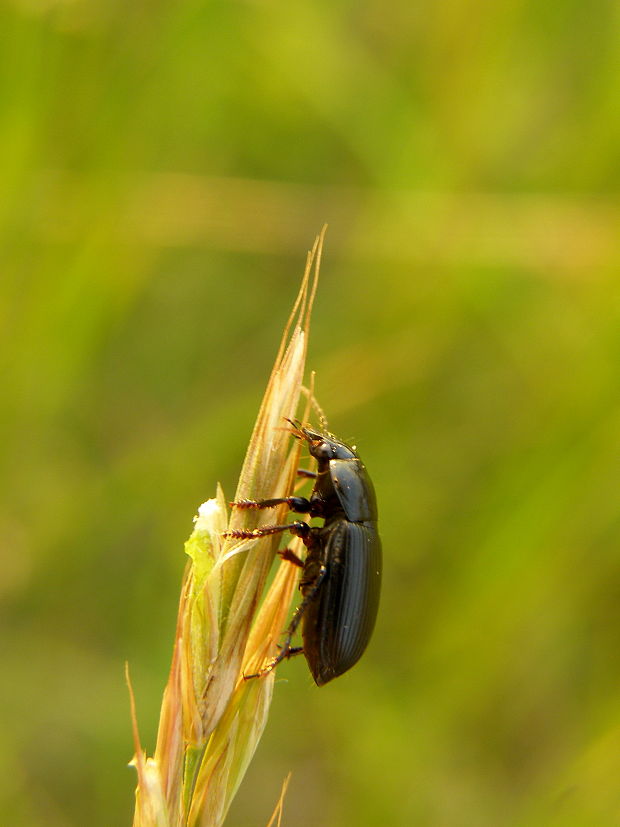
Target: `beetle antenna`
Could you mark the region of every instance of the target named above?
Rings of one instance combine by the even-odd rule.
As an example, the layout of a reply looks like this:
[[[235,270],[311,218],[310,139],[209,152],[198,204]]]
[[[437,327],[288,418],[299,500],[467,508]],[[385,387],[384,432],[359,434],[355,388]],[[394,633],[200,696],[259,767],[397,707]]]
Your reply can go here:
[[[291,428],[282,428],[282,430],[288,430],[295,438],[300,439],[305,439],[305,436],[303,432],[301,423],[298,419],[293,420],[287,417],[284,417],[285,421],[290,424]]]

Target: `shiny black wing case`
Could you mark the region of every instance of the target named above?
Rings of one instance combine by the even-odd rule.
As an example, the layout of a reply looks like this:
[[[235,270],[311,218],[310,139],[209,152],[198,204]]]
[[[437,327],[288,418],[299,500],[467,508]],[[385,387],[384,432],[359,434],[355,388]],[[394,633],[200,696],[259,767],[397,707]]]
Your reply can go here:
[[[382,552],[376,521],[353,522],[337,517],[323,526],[325,543],[322,547],[322,562],[326,569],[325,576],[315,600],[310,603],[304,616],[303,631],[304,653],[316,683],[322,685],[350,669],[362,655],[367,646],[373,631],[377,614],[381,584]]]

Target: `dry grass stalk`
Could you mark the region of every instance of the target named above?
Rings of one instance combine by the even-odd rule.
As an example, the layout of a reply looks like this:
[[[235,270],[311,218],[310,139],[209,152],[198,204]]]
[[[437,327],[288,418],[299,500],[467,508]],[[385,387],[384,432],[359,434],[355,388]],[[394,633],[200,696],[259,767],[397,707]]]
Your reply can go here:
[[[291,777],[290,771],[283,782],[281,793],[271,818],[266,826],[267,827],[281,827],[281,823],[282,817],[284,800]]]
[[[222,490],[218,486],[217,497],[201,505],[193,533],[185,545],[189,561],[182,586],[171,670],[162,703],[156,748],[153,758],[147,758],[140,745],[132,699],[136,756],[132,759],[138,773],[134,827],[214,827],[222,823],[264,729],[272,696],[274,671],[259,679],[245,681],[242,675],[254,673],[276,650],[295,591],[298,570],[288,562],[282,562],[257,614],[257,610],[279,540],[278,536],[237,540],[222,538],[226,530],[254,528],[261,524],[286,521],[286,506],[266,512],[235,509],[230,516]],[[300,292],[286,327],[246,455],[235,499],[267,499],[293,491],[300,450],[283,427],[283,418],[296,416],[305,366],[310,316],[318,275],[324,230],[309,254]]]

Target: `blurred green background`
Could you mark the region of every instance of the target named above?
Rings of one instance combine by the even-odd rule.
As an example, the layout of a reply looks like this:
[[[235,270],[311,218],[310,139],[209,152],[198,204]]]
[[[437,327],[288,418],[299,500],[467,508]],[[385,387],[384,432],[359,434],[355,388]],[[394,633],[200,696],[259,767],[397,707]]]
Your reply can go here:
[[[578,2],[515,0],[230,2],[83,0],[5,0],[0,7],[0,324],[2,372],[0,811],[4,825],[127,825],[133,808],[132,742],[123,664],[130,662],[143,741],[152,752],[160,697],[169,664],[185,542],[196,507],[222,483],[230,496],[307,251],[324,220],[330,224],[308,358],[333,431],[357,444],[377,484],[385,555],[383,603],[373,643],[357,668],[321,690],[314,688],[302,658],[281,667],[271,722],[228,821],[236,825],[265,825],[288,769],[294,771],[285,807],[285,825],[462,827],[508,825],[614,825],[620,823],[620,243],[619,5],[613,0]]]

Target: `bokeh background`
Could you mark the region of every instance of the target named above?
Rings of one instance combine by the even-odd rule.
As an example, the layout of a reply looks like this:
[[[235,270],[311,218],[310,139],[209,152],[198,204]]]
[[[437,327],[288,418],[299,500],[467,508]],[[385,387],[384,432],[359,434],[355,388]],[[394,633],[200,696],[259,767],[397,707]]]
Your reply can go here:
[[[235,825],[265,825],[287,772],[293,770],[283,822],[298,827],[563,825],[604,826],[620,824],[620,273],[620,60],[620,8],[614,0],[579,2],[512,0],[230,2],[85,0],[5,0],[0,6],[0,126],[1,548],[0,813],[11,826],[127,825],[133,808],[132,741],[123,666],[130,661],[144,743],[151,752],[171,648],[185,542],[197,504],[212,495],[218,479],[230,495],[310,243],[324,222],[330,224],[308,358],[333,431],[357,444],[377,484],[385,552],[384,598],[375,637],[363,661],[346,676],[318,691],[301,659],[282,666],[270,725],[228,820]]]

